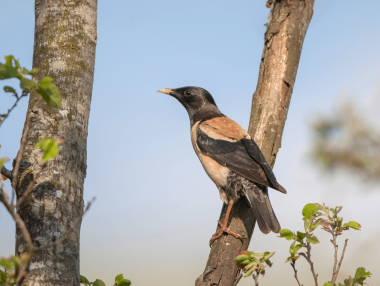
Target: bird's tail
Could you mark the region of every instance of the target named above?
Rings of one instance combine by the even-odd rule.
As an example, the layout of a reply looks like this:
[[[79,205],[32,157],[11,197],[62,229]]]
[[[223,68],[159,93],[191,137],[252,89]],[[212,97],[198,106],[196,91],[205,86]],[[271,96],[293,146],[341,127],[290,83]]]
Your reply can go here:
[[[258,186],[254,183],[246,179],[242,180],[243,191],[247,198],[250,204],[261,231],[266,234],[272,231],[275,233],[280,233],[281,227],[277,219],[270,202],[268,194],[268,188],[262,185]]]

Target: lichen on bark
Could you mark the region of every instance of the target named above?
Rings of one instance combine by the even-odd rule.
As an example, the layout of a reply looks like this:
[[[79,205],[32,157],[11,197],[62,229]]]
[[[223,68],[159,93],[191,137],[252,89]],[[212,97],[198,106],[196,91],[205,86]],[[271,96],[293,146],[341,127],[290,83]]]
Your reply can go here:
[[[95,61],[97,0],[37,0],[35,4],[35,34],[33,60],[33,68],[40,68],[40,73],[34,78],[37,82],[46,76],[51,76],[62,94],[62,110],[48,106],[37,93],[31,93],[27,112],[31,117],[30,129],[27,135],[27,145],[22,155],[23,161],[20,171],[16,191],[18,197],[22,196],[34,175],[40,172],[43,163],[40,149],[35,151],[34,146],[43,137],[60,138],[66,140],[57,157],[47,162],[47,167],[42,170],[34,188],[26,201],[19,207],[18,212],[25,222],[35,246],[44,246],[64,236],[83,212],[83,185],[86,174],[88,120],[90,109]],[[79,285],[79,227],[62,245],[34,253],[30,266],[30,275],[22,284],[27,285],[34,282],[34,286],[43,285]],[[22,254],[26,248],[19,229],[16,229],[16,254]]]

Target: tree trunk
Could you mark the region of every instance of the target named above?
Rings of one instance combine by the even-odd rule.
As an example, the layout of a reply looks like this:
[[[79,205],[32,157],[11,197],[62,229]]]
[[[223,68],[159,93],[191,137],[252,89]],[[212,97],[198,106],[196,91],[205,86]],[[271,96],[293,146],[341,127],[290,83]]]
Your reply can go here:
[[[25,222],[35,247],[46,245],[64,236],[75,223],[83,211],[83,186],[86,173],[86,154],[88,126],[94,71],[96,42],[97,0],[35,0],[35,35],[33,61],[33,67],[40,68],[40,72],[35,78],[36,82],[47,76],[54,78],[54,82],[60,90],[62,98],[62,110],[48,106],[40,96],[34,92],[30,97],[27,113],[31,118],[30,130],[27,135],[27,145],[22,157],[16,192],[18,199],[24,193],[31,180],[42,168],[42,151],[34,149],[34,145],[44,137],[61,138],[65,140],[57,157],[47,162],[47,167],[43,169],[32,192],[24,203],[18,208],[18,212]],[[23,285],[79,285],[79,241],[80,227],[77,227],[70,237],[58,246],[33,253],[29,277],[23,281]],[[16,228],[16,256],[26,251],[26,247],[19,229]]]
[[[305,35],[313,13],[314,0],[290,0],[274,1],[268,0],[267,5],[270,9],[265,37],[263,54],[261,58],[259,77],[256,90],[253,96],[251,115],[248,132],[261,149],[269,164],[273,168],[277,154],[281,145],[282,136],[295,80]],[[243,238],[243,242],[230,235],[224,235],[213,243],[205,270],[196,281],[196,286],[207,286],[211,285],[226,286],[236,285],[239,272],[233,259],[243,250],[247,250],[254,230],[255,222],[253,213],[245,197],[243,197],[233,206],[229,228],[233,231],[239,233]],[[220,217],[222,222],[228,206],[224,205]]]

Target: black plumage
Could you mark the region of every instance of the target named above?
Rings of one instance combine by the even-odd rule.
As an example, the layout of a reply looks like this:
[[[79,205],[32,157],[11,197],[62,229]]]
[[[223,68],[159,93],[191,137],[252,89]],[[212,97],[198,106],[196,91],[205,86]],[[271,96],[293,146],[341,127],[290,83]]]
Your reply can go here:
[[[225,219],[220,230],[212,236],[210,244],[224,232],[240,237],[237,233],[230,231],[227,227],[228,218],[233,204],[240,196],[246,196],[252,209],[261,231],[265,233],[273,232],[278,233],[281,228],[270,203],[268,195],[268,187],[275,189],[283,193],[287,192],[277,181],[271,169],[261,151],[254,141],[242,127],[219,111],[211,94],[199,87],[184,87],[176,89],[163,89],[158,91],[175,97],[185,108],[189,115],[191,126],[191,137],[194,150],[199,158],[206,172],[218,187],[222,201],[229,205]]]

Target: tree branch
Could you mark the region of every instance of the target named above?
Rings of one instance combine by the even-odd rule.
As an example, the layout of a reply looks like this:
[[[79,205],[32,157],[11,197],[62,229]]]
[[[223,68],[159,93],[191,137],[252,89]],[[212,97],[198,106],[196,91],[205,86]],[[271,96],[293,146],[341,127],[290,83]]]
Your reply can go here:
[[[264,47],[260,65],[259,77],[256,90],[253,96],[251,115],[248,132],[260,148],[272,168],[273,168],[281,143],[282,136],[292,94],[303,44],[307,29],[313,13],[314,0],[293,0],[288,3],[275,1],[271,5],[265,34]],[[243,250],[247,250],[255,227],[255,219],[252,211],[245,197],[241,197],[234,205],[231,212],[231,220],[229,224],[229,229],[237,233],[243,237],[243,242],[229,235],[223,235],[213,243],[204,272],[196,279],[196,286],[231,286],[239,274],[234,258]],[[223,205],[220,220],[225,216],[227,208]]]

